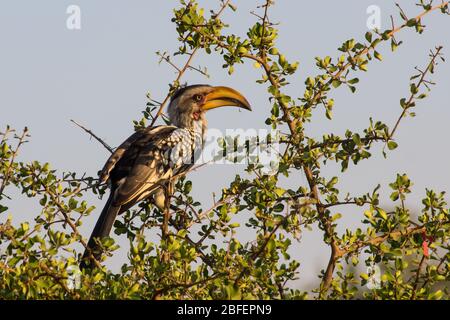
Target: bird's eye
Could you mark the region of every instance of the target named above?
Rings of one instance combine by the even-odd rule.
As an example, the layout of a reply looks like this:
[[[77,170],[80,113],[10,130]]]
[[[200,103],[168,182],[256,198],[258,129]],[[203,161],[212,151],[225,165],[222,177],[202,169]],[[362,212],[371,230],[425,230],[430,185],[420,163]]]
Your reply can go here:
[[[193,97],[194,101],[199,102],[202,100],[202,95],[198,94],[195,94]]]

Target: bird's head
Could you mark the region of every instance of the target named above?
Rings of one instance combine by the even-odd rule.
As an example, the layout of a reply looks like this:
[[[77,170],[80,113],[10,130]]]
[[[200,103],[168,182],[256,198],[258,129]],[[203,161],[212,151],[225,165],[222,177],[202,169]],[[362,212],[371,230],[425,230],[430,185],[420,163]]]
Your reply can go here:
[[[170,120],[173,125],[184,128],[188,128],[193,127],[195,122],[200,122],[205,126],[206,124],[205,113],[209,110],[220,107],[227,106],[236,106],[244,109],[251,110],[250,104],[244,96],[237,91],[229,87],[219,86],[216,87],[207,85],[192,85],[178,89],[172,96],[168,110]]]

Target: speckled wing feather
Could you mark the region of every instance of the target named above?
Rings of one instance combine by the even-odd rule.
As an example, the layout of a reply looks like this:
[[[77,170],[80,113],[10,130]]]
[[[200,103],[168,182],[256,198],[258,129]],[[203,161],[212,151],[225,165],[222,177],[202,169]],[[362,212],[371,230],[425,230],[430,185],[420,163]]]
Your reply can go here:
[[[131,136],[120,146],[108,160],[103,169],[101,175],[101,181],[110,181],[114,195],[112,201],[112,206],[123,206],[123,209],[128,208],[149,195],[163,183],[174,174],[186,169],[192,165],[184,157],[189,156],[194,150],[194,142],[192,133],[185,129],[180,129],[173,126],[157,126],[159,127],[148,128],[137,132]]]
[[[124,156],[125,152],[129,151],[131,146],[138,140],[144,137],[150,138],[153,134],[153,132],[160,130],[161,126],[157,126],[155,127],[147,128],[137,131],[124,141],[114,152],[109,158],[101,171],[100,176],[100,182],[104,183],[109,181],[111,170],[115,169],[116,165],[121,159]],[[176,128],[171,126],[166,126],[170,128]]]

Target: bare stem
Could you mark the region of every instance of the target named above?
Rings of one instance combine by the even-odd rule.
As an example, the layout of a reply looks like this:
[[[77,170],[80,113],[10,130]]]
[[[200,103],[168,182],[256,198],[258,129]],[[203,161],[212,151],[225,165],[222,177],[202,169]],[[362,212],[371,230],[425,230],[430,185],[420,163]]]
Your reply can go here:
[[[85,127],[82,125],[71,119],[70,121],[79,127],[87,133],[92,137],[102,144],[110,153],[113,153],[113,148],[110,147],[105,141],[100,138],[90,130]]]

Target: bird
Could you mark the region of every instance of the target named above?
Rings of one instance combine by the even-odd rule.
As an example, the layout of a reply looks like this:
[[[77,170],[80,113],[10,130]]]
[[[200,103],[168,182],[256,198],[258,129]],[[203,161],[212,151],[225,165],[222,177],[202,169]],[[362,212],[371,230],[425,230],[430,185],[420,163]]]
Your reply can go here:
[[[96,223],[88,242],[80,264],[80,269],[92,269],[94,265],[93,257],[98,263],[102,253],[100,242],[103,238],[108,237],[117,216],[126,211],[142,200],[148,199],[162,211],[165,207],[166,189],[169,181],[174,177],[188,172],[194,164],[204,145],[207,129],[206,112],[212,109],[227,106],[234,106],[251,111],[251,105],[242,94],[233,88],[222,86],[214,86],[203,84],[196,84],[182,87],[175,91],[171,97],[168,108],[169,125],[150,126],[137,131],[125,140],[112,154],[106,162],[99,175],[99,183],[108,183],[110,190],[109,197]]]

